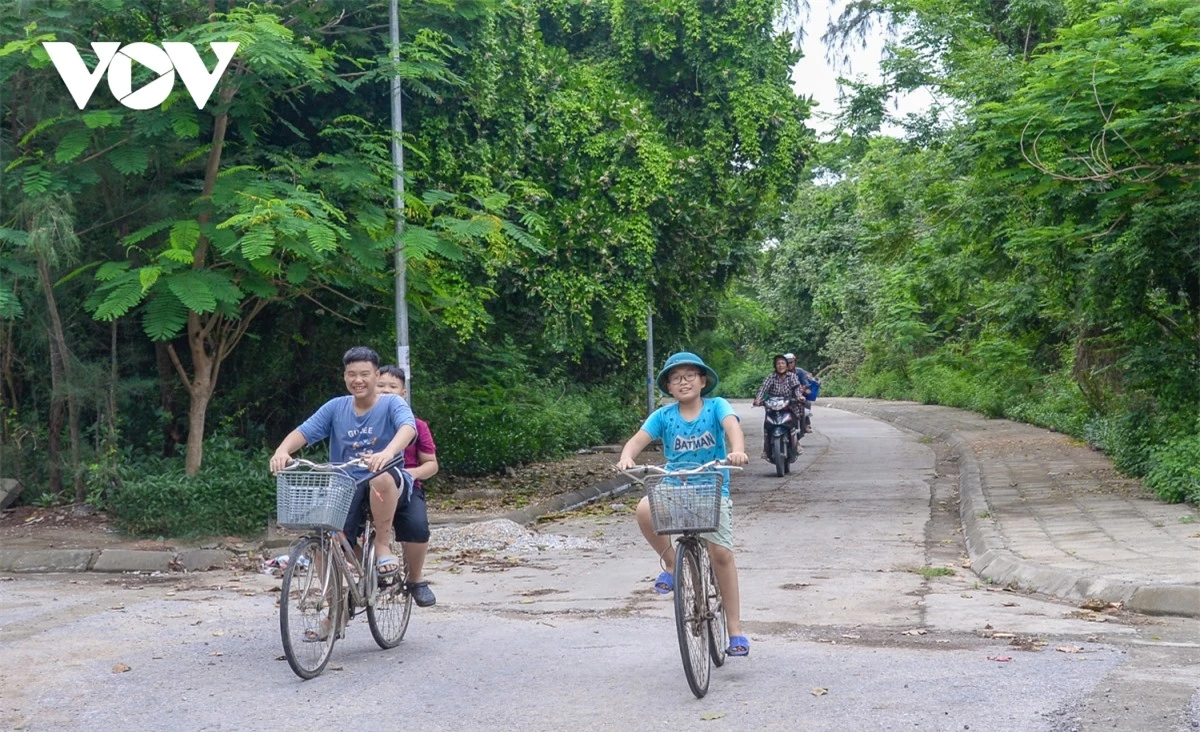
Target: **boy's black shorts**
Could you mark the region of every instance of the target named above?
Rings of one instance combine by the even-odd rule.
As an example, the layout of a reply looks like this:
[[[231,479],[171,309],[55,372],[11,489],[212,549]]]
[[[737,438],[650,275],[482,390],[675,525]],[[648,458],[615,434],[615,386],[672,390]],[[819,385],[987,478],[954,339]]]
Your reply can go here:
[[[400,496],[393,522],[396,541],[402,542],[423,543],[428,542],[430,535],[425,494],[423,488],[414,485],[414,478],[397,466],[388,471],[395,481],[400,491]],[[369,503],[367,499],[369,484],[363,484],[357,489],[351,505],[344,530],[350,543],[354,545],[361,534]]]

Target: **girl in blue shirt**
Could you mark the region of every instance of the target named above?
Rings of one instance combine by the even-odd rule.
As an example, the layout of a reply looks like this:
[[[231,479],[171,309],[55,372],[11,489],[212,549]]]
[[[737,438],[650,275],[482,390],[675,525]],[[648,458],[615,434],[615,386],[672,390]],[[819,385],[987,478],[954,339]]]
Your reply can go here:
[[[660,408],[650,415],[641,428],[624,446],[618,467],[626,470],[636,465],[635,459],[654,439],[662,439],[668,468],[688,467],[716,460],[725,460],[734,465],[746,465],[748,458],[744,451],[744,437],[739,420],[731,405],[722,398],[704,398],[719,384],[717,374],[693,353],[682,352],[670,356],[657,378],[659,388],[676,399],[676,403]],[[731,503],[728,492],[728,470],[723,484],[720,526],[716,532],[700,535],[707,543],[722,595],[730,644],[727,653],[732,656],[746,656],[749,652],[749,641],[742,633],[737,571],[732,550]],[[648,499],[643,498],[636,507],[639,528],[664,565],[673,568],[675,564],[675,550],[669,536],[655,534]],[[662,571],[655,583],[655,590],[662,595],[674,589],[674,579],[670,571]]]

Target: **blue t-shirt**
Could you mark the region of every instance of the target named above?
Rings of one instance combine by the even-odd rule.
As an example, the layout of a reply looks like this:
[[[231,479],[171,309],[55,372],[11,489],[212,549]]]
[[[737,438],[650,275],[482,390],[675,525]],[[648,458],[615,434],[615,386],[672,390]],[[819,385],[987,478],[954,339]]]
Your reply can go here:
[[[656,439],[662,439],[668,469],[695,467],[714,460],[724,460],[727,456],[725,433],[722,423],[725,418],[736,413],[730,404],[723,398],[703,398],[700,412],[695,420],[688,422],[681,416],[678,403],[659,408],[648,417],[641,429]],[[725,477],[721,494],[728,496],[729,471],[724,469]]]
[[[348,395],[331,399],[298,428],[305,437],[307,444],[311,445],[328,437],[330,441],[330,462],[341,463],[369,455],[386,447],[404,424],[415,429],[415,420],[410,407],[403,398],[392,394],[381,394],[373,407],[361,416],[355,414],[352,396]],[[370,475],[370,471],[361,466],[347,469],[355,480],[361,480]]]

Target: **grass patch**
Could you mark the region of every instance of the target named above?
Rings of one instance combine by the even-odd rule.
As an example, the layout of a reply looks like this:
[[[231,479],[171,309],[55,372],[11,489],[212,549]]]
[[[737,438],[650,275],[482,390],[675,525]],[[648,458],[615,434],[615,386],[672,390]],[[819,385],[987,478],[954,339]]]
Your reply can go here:
[[[955,570],[947,567],[923,567],[910,570],[909,571],[920,575],[926,579],[930,579],[935,577],[950,576],[956,576]]]

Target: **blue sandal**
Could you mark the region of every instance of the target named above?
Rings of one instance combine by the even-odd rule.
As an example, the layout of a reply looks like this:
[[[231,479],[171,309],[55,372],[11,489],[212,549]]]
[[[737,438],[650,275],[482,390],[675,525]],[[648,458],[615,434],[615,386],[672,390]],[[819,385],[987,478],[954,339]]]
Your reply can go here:
[[[670,572],[662,571],[654,583],[654,591],[663,595],[671,593],[674,587],[673,576]]]
[[[727,655],[731,656],[742,657],[749,655],[750,644],[747,637],[740,635],[736,635],[729,638],[729,646],[726,651]]]
[[[378,558],[376,564],[377,572],[380,577],[389,577],[396,574],[400,568],[400,562],[398,557],[394,555],[388,554]]]

